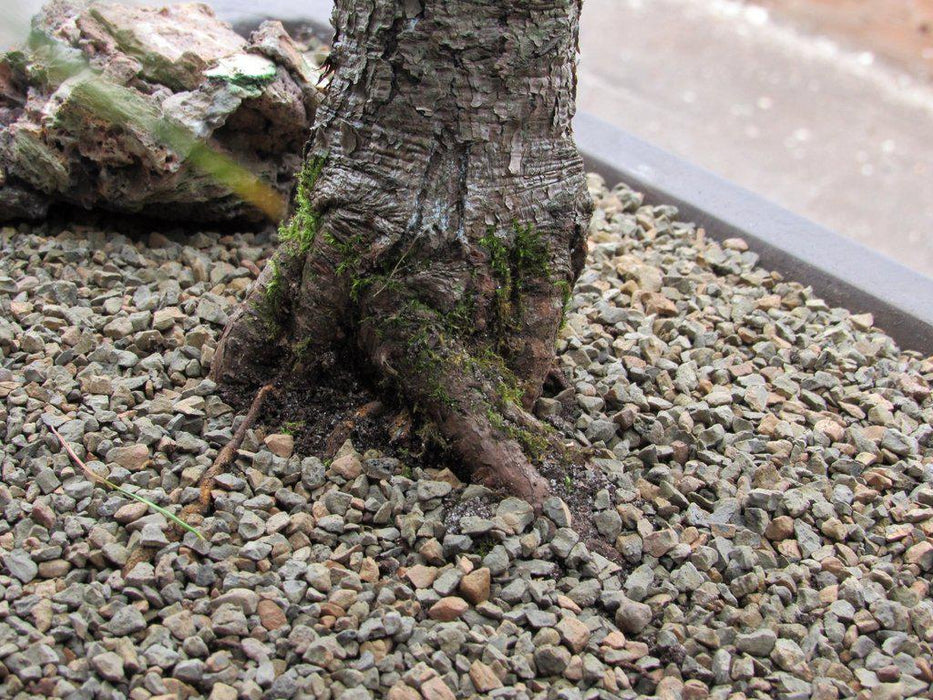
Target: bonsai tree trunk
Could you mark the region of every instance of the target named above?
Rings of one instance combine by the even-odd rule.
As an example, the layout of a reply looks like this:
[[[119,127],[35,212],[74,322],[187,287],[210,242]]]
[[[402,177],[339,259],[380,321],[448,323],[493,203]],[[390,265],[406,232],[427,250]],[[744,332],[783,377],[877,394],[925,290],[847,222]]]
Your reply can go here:
[[[591,209],[583,167],[572,138],[578,23],[582,0],[405,0],[336,0],[331,82],[317,114],[297,192],[294,217],[281,229],[283,243],[224,332],[212,369],[217,381],[255,383],[280,373],[319,372],[340,345],[356,351],[380,380],[428,417],[478,480],[492,482],[538,505],[551,489],[537,467],[565,456],[560,440],[529,414],[554,360],[554,348],[566,301],[584,262],[586,230]]]

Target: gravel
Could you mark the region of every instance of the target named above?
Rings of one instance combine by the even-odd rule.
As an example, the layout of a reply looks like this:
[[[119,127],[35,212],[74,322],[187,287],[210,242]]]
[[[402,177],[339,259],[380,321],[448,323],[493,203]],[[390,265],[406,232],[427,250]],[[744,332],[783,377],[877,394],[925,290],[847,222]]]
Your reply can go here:
[[[542,399],[535,411],[593,451],[592,468],[602,470],[609,485],[593,499],[594,525],[619,556],[612,562],[580,541],[566,503],[555,496],[537,518],[527,504],[460,483],[449,470],[411,464],[347,443],[332,464],[300,452],[281,426],[258,426],[246,438],[232,469],[218,480],[213,512],[199,526],[208,539],[169,540],[165,518],[89,481],[69,461],[42,423],[50,420],[94,471],[170,509],[197,499],[196,483],[240,420],[206,377],[223,324],[273,247],[268,233],[127,235],[86,227],[0,229],[0,675],[4,697],[394,698],[497,697],[661,697],[907,698],[931,692],[933,533],[933,359],[902,352],[867,316],[828,306],[806,288],[756,266],[757,257],[742,240],[713,241],[666,206],[644,206],[640,194],[590,178],[596,205],[588,266],[575,289],[558,347],[570,390]],[[141,543],[151,548],[151,560],[126,562]]]

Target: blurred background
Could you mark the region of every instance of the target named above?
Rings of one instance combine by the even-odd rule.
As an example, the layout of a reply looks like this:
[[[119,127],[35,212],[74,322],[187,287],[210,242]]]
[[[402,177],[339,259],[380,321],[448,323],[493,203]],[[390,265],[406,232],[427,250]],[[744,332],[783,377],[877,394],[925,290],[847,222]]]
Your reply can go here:
[[[886,255],[933,277],[933,0],[585,0],[581,36],[578,107]],[[326,0],[218,0],[212,3],[219,15],[233,22],[250,22],[262,16],[298,21],[309,7],[326,8]],[[41,0],[0,0],[0,43],[5,49],[20,40]]]

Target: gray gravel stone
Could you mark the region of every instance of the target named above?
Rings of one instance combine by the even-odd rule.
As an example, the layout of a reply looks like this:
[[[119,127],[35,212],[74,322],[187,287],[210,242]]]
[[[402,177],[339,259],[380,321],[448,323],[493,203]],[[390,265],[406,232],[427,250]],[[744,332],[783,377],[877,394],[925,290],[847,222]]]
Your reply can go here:
[[[764,657],[769,655],[774,648],[777,638],[776,634],[771,629],[760,629],[748,633],[736,635],[736,647],[741,651],[759,657]]]
[[[116,611],[112,617],[103,627],[109,634],[120,637],[128,636],[137,632],[144,630],[147,626],[146,620],[140,611],[132,605],[128,605]]]
[[[21,549],[16,549],[2,556],[3,564],[8,573],[18,579],[23,583],[29,583],[35,578],[38,572],[38,566],[32,559],[27,552]]]

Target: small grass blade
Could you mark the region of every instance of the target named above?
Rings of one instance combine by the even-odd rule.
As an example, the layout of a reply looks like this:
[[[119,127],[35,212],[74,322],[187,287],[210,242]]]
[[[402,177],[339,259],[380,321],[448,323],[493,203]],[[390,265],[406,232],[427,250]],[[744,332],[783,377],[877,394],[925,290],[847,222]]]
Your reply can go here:
[[[197,529],[183,521],[179,517],[153,502],[126,489],[95,473],[83,462],[46,417],[45,421],[46,425],[60,443],[74,463],[78,465],[89,479],[104,484],[121,493],[144,504],[155,511],[161,514],[185,530],[194,534],[201,540],[206,540],[202,533]]]

